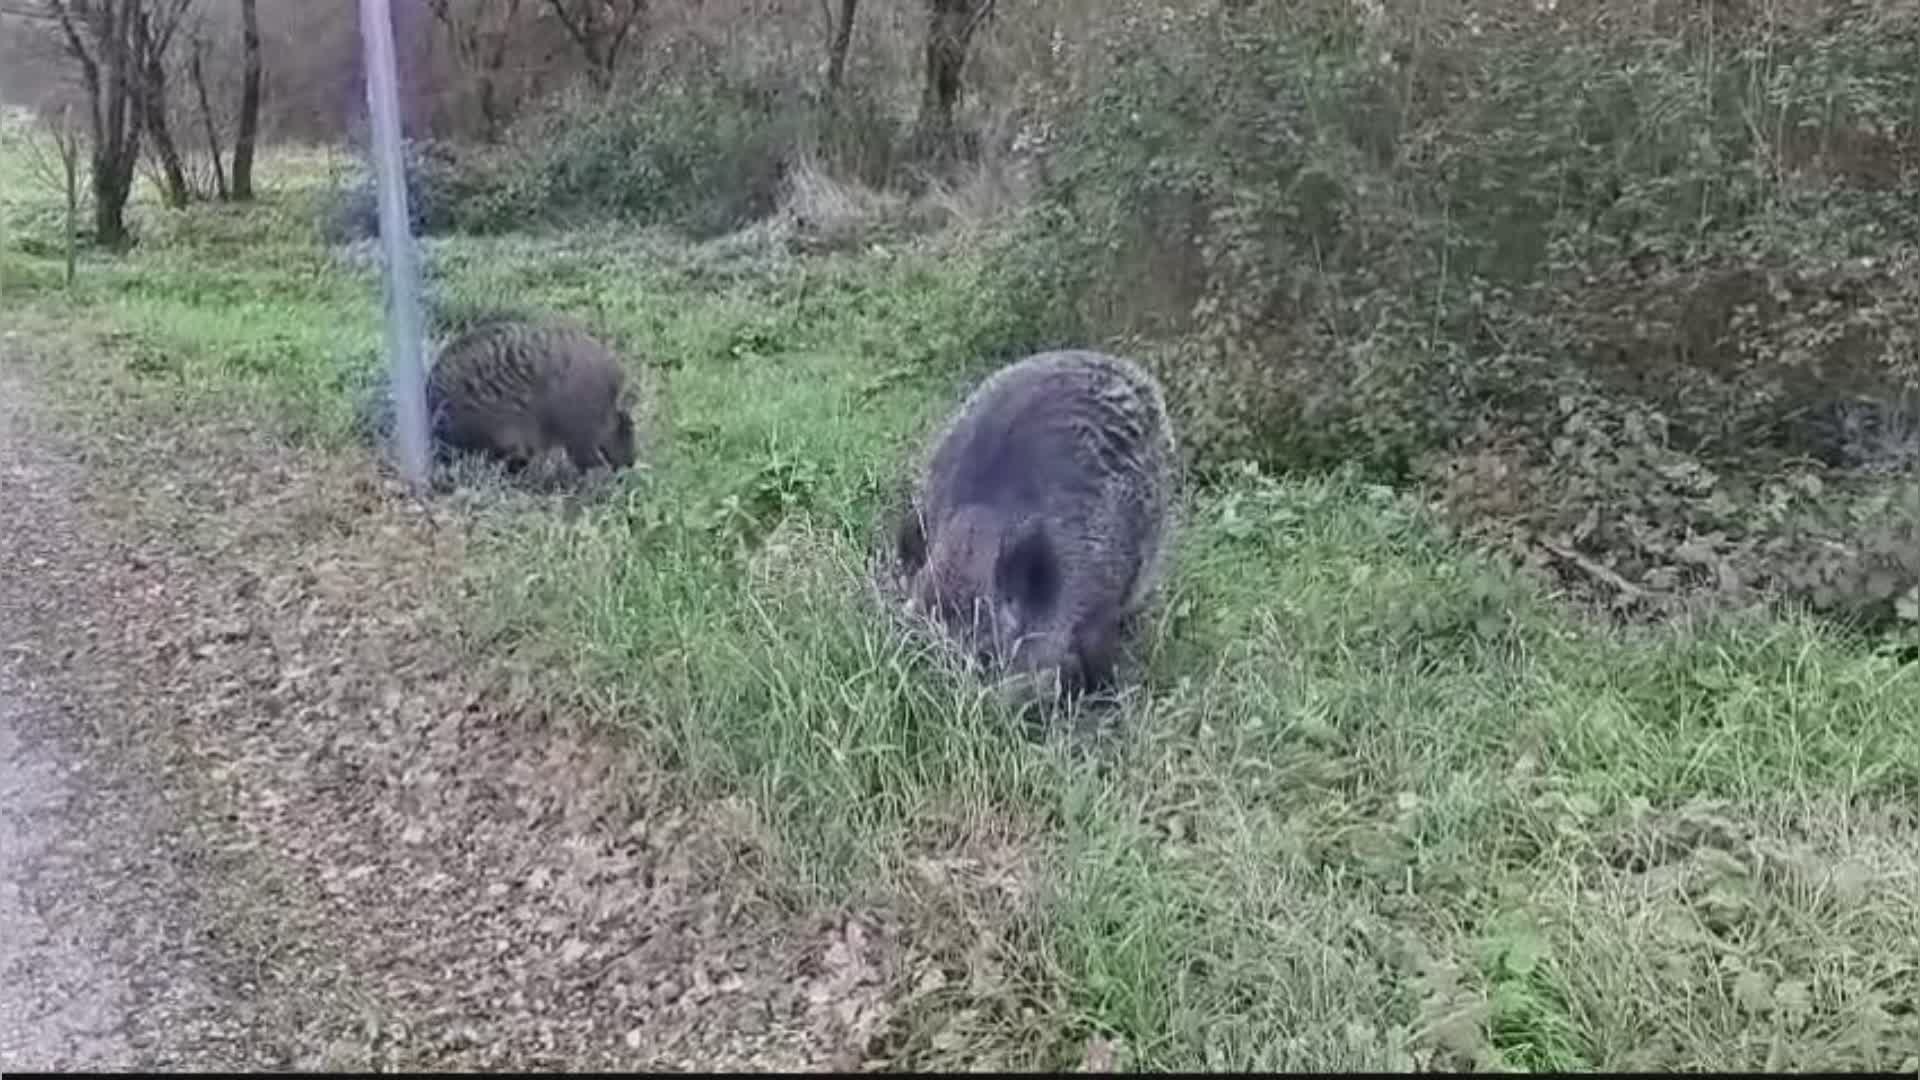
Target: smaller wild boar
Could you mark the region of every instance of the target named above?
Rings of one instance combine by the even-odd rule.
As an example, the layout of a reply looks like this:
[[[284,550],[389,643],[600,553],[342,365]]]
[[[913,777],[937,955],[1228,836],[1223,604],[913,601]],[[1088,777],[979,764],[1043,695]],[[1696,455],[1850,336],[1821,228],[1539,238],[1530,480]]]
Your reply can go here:
[[[897,569],[909,612],[931,620],[988,675],[1006,677],[1011,699],[1024,704],[1042,695],[1048,682],[1063,696],[1102,688],[1111,680],[1120,636],[1159,582],[1173,527],[1177,447],[1158,382],[1130,360],[1090,351],[1064,350],[1031,355],[989,376],[957,409],[926,460],[894,540]]]
[[[478,324],[452,339],[441,351],[427,378],[427,405],[434,438],[447,449],[479,453],[505,461],[509,471],[517,472],[558,445],[581,474],[602,463],[616,470],[632,466],[637,454],[632,398],[622,367],[612,351],[578,326],[503,320]]]

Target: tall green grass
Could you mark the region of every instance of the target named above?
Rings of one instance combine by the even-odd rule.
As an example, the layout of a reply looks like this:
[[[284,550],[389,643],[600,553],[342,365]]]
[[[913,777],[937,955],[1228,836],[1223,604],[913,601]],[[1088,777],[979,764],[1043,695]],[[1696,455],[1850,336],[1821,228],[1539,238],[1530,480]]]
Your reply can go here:
[[[866,585],[866,558],[907,455],[992,360],[978,329],[977,256],[940,247],[802,260],[748,238],[694,247],[657,235],[560,234],[448,240],[432,246],[437,290],[463,303],[510,302],[586,316],[643,367],[671,380],[662,456],[571,517],[516,501],[483,512],[463,633],[478,647],[513,646],[552,658],[553,686],[590,688],[606,723],[643,759],[700,792],[742,799],[762,827],[773,889],[802,905],[862,899],[902,910],[921,967],[888,1044],[907,1065],[1073,1065],[1092,1038],[1114,1042],[1124,1065],[1156,1068],[1581,1068],[1910,1067],[1920,1053],[1920,911],[1913,798],[1920,783],[1920,674],[1811,622],[1751,614],[1634,631],[1596,625],[1434,527],[1415,499],[1344,474],[1280,480],[1248,470],[1188,499],[1173,574],[1139,650],[1140,686],[1101,740],[1033,734],[894,630]],[[349,379],[379,362],[378,279],[316,245],[294,171],[283,164],[260,209],[140,210],[146,241],[123,261],[88,259],[75,298],[43,283],[22,287],[18,326],[95,342],[97,368],[148,397],[198,409],[258,409],[315,446],[346,446]],[[43,258],[12,247],[7,266],[40,283]]]

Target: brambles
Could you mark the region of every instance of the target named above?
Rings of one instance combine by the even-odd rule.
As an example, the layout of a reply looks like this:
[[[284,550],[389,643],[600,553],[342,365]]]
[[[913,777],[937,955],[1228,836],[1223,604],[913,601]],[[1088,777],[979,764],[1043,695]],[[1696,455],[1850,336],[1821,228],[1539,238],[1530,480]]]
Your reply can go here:
[[[1047,181],[1008,244],[1004,301],[1050,339],[1116,343],[1144,357],[1164,381],[1193,463],[1208,475],[1243,457],[1285,470],[1356,462],[1384,480],[1458,479],[1488,452],[1527,472],[1449,505],[1534,557],[1551,544],[1578,557],[1543,556],[1575,581],[1601,582],[1584,560],[1649,593],[1732,580],[1811,597],[1835,588],[1785,571],[1838,528],[1779,514],[1765,491],[1812,447],[1803,414],[1821,400],[1865,401],[1874,412],[1895,412],[1920,384],[1920,219],[1910,197],[1920,69],[1902,60],[1920,39],[1920,15],[1775,9],[1724,18],[1667,12],[1648,22],[1592,12],[1478,10],[1458,21],[1369,16],[1362,5],[1255,2],[1114,29],[1114,70],[1066,134]],[[1877,501],[1891,472],[1862,463],[1907,461],[1896,433],[1874,454],[1828,457],[1817,482]],[[1713,572],[1657,553],[1696,550],[1714,530],[1732,530]],[[1574,453],[1568,446],[1625,423],[1644,429]],[[1658,468],[1712,473],[1713,485],[1675,485]]]

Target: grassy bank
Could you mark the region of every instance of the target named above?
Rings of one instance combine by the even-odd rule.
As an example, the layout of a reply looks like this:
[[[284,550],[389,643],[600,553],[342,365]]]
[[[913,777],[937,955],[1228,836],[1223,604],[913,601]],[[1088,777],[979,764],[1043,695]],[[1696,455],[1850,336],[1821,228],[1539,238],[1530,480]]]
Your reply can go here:
[[[949,241],[805,259],[747,233],[706,245],[603,231],[431,241],[436,289],[474,304],[503,299],[584,316],[671,383],[662,458],[574,517],[521,501],[487,507],[463,632],[474,647],[549,656],[555,697],[582,701],[646,763],[747,807],[765,846],[766,888],[803,906],[858,899],[894,908],[908,926],[889,1053],[907,1065],[1073,1065],[1096,1039],[1114,1046],[1119,1064],[1158,1068],[1913,1068],[1920,1063],[1920,821],[1920,672],[1808,622],[1752,614],[1625,630],[1590,623],[1434,526],[1415,498],[1342,474],[1280,481],[1252,470],[1190,501],[1170,584],[1144,646],[1145,681],[1117,736],[1091,754],[1029,737],[891,635],[862,590],[864,551],[905,457],[986,363],[971,351],[977,257]],[[88,256],[71,297],[44,242],[48,208],[11,183],[1,270],[9,330],[91,346],[53,387],[177,408],[184,422],[240,408],[271,417],[294,443],[349,440],[350,386],[380,358],[377,278],[314,239],[312,192],[327,172],[318,158],[269,160],[260,208],[139,209],[144,242],[125,259]]]

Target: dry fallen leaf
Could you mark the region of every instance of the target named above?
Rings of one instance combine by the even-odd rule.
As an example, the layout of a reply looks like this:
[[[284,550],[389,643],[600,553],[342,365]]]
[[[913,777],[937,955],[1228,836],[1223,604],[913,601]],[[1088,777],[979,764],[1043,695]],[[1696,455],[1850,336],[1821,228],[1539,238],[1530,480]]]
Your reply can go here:
[[[276,873],[260,909],[213,939],[239,943],[253,1014],[299,1027],[234,1033],[232,1045],[331,1047],[321,1064],[353,1069],[637,1068],[685,1060],[716,1068],[797,1071],[830,1061],[886,1029],[896,936],[858,919],[823,937],[796,917],[770,917],[724,875],[756,815],[718,829],[708,808],[673,804],[668,786],[633,776],[645,768],[582,736],[555,673],[530,660],[471,656],[452,647],[450,607],[488,594],[468,574],[460,534],[487,514],[529,514],[480,503],[419,524],[407,503],[372,500],[362,457],[278,446],[272,434],[207,430],[163,447],[197,462],[194,479],[165,488],[141,462],[114,458],[98,476],[98,508],[60,489],[32,502],[36,530],[124,544],[130,559],[89,557],[85,544],[35,546],[66,606],[45,636],[43,665],[98,676],[81,688],[88,709],[104,717],[132,717],[167,737],[163,762],[145,774],[213,800],[209,845],[223,863],[251,861]],[[826,972],[798,988],[791,977],[804,956],[826,959]],[[136,451],[171,469],[157,433],[110,456]],[[202,892],[231,886],[215,872]]]

